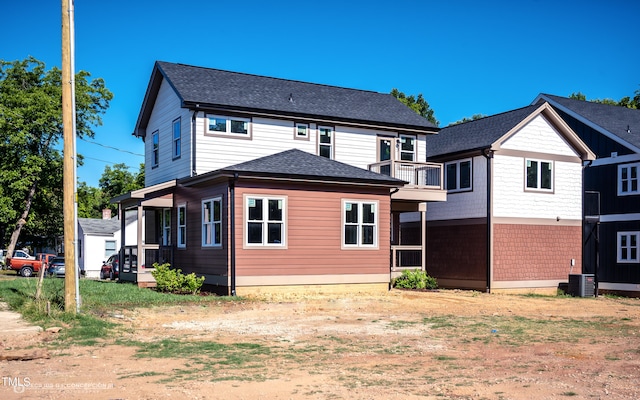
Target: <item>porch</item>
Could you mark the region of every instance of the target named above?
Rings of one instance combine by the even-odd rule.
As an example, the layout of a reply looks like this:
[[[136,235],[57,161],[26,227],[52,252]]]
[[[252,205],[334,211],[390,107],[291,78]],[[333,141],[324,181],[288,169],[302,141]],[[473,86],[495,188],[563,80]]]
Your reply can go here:
[[[444,170],[443,165],[438,163],[387,160],[368,165],[369,170],[405,181],[408,184],[391,194],[392,224],[391,259],[391,278],[398,277],[405,269],[420,269],[426,272],[426,221],[427,203],[435,201],[446,201],[446,191],[444,187]]]

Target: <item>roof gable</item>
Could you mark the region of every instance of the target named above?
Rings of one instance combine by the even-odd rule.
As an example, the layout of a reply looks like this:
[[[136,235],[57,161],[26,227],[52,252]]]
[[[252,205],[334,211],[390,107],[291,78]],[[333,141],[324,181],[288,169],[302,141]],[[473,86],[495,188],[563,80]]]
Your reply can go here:
[[[170,84],[180,99],[182,107],[194,108],[198,107],[258,113],[264,115],[283,116],[302,118],[312,118],[320,121],[353,123],[398,129],[434,132],[438,128],[425,118],[419,115],[389,94],[254,75],[158,61],[154,67],[134,133],[139,136],[143,135],[163,78]]]
[[[310,181],[333,182],[344,184],[365,185],[399,187],[404,186],[404,181],[356,167],[296,149],[286,151],[234,165],[191,178],[186,178],[179,183],[189,184],[222,176],[232,176],[236,175],[260,178],[286,180],[305,180]]]
[[[624,107],[579,100],[558,96],[546,94],[541,94],[533,101],[536,103],[543,101],[547,101],[553,106],[565,112],[578,120],[637,153],[640,153],[640,110],[631,109]]]
[[[499,150],[502,144],[539,115],[544,115],[549,122],[557,129],[559,134],[564,138],[583,159],[595,159],[595,155],[587,147],[550,106],[548,103],[533,105],[472,121],[444,128],[436,135],[427,136],[427,158],[433,158],[461,153],[489,150]]]

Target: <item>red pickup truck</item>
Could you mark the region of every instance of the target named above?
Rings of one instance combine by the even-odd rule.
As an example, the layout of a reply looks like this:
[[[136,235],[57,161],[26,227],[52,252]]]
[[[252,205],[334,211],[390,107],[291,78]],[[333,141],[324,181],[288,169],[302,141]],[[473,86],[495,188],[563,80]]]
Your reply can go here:
[[[24,277],[30,277],[35,273],[39,272],[41,268],[46,267],[50,258],[48,254],[38,254],[38,257],[34,257],[21,250],[16,250],[12,258],[9,259],[7,264],[9,268],[15,270],[16,273]]]

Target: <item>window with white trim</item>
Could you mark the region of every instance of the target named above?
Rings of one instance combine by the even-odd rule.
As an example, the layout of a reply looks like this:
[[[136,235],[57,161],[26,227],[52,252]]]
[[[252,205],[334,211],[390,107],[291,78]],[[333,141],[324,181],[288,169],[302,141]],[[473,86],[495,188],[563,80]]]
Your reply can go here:
[[[343,245],[346,247],[377,247],[378,229],[378,218],[377,214],[378,202],[370,201],[359,201],[343,200]]]
[[[415,146],[416,138],[412,136],[406,136],[402,135],[404,136],[400,136],[399,140],[400,160],[405,161],[416,161],[415,152]]]
[[[182,248],[186,248],[186,205],[182,204],[177,207],[177,247]]]
[[[162,229],[162,239],[161,241],[163,246],[171,246],[171,208],[163,208],[162,211],[161,223]]]
[[[326,158],[333,159],[334,132],[332,127],[320,126],[318,129],[318,155]]]
[[[472,159],[465,159],[456,161],[445,163],[445,175],[446,189],[451,192],[470,190],[472,189]]]
[[[640,232],[617,232],[617,263],[640,263]]]
[[[155,131],[152,135],[152,167],[157,167],[159,164],[159,131]]]
[[[305,123],[296,123],[295,126],[295,132],[294,137],[295,139],[308,140],[309,138],[309,125]]]
[[[525,184],[526,189],[532,190],[553,191],[553,162],[549,161],[529,159],[525,159],[525,177],[526,181]]]
[[[245,201],[245,213],[246,223],[245,244],[249,246],[284,246],[286,241],[286,198],[280,197],[246,196]]]
[[[251,120],[247,118],[234,117],[214,115],[207,115],[206,122],[206,132],[210,134],[226,134],[249,137],[250,125]]]
[[[173,159],[179,158],[181,155],[181,117],[173,121]]]
[[[639,175],[640,163],[633,163],[635,164],[618,165],[618,196],[631,195],[636,195],[640,194]]]
[[[202,247],[208,247],[221,246],[222,234],[222,200],[221,196],[216,198],[208,199],[202,201]]]
[[[116,247],[117,245],[115,240],[105,240],[105,259],[108,258],[115,253],[116,253]]]

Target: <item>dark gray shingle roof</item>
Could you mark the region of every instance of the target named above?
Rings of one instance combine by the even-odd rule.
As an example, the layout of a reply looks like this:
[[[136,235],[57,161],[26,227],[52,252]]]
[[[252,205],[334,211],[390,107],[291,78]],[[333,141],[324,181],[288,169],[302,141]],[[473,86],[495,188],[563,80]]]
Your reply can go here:
[[[223,175],[232,175],[236,172],[241,176],[269,177],[283,179],[300,179],[314,181],[331,181],[335,182],[399,187],[404,186],[405,182],[400,180],[309,153],[298,149],[292,149],[246,162],[245,162],[207,173],[194,178],[187,178],[182,182],[186,183],[195,179],[197,180],[208,176],[213,177]]]
[[[630,109],[623,107],[578,100],[547,94],[540,94],[539,97],[547,101],[552,105],[561,109],[565,108],[589,121],[594,125],[599,127],[622,139],[640,149],[640,110]],[[628,127],[631,132],[626,132]]]
[[[437,135],[428,135],[426,144],[428,158],[468,151],[480,150],[489,147],[523,120],[537,109],[539,105],[530,106],[495,115],[472,121],[443,128]]]
[[[389,94],[275,78],[194,66],[158,61],[156,67],[172,86],[185,105],[199,104],[203,106],[230,108],[249,111],[263,111],[302,117],[327,117],[341,121],[366,122],[416,129],[435,128],[434,124],[420,116]]]
[[[111,235],[120,229],[120,221],[117,219],[102,219],[82,218],[78,218],[78,222],[82,228],[85,234],[104,235]]]

